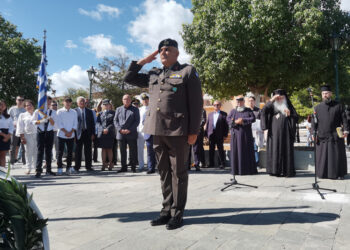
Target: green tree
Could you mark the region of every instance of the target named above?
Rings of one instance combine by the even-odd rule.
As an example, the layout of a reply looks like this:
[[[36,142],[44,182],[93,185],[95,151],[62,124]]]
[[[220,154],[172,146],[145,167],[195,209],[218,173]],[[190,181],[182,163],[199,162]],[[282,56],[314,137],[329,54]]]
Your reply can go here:
[[[69,97],[72,98],[72,108],[76,108],[77,106],[77,105],[76,101],[77,97],[82,96],[86,98],[89,96],[89,91],[88,89],[80,88],[68,88],[64,93],[64,97],[63,96],[59,101],[62,107],[63,103],[63,99],[65,97]]]
[[[129,62],[129,58],[126,56],[120,55],[112,59],[110,59],[105,57],[99,65],[96,76],[94,80],[94,91],[98,92],[102,92],[103,97],[111,100],[115,108],[122,105],[122,97],[124,94],[137,95],[144,91],[147,91],[147,89],[136,88],[124,82],[123,78],[126,72]]]
[[[307,89],[300,89],[302,90],[294,91],[293,93],[290,97],[290,99],[299,116],[299,122],[301,122],[305,119],[306,119],[308,115],[312,115],[313,111],[312,102],[310,96],[310,94]],[[314,105],[320,104],[321,100],[321,96],[319,90],[318,92],[319,86],[315,87],[317,88],[313,88],[313,93]]]
[[[348,15],[340,10],[339,0],[218,0],[212,1],[192,0],[194,18],[192,24],[184,25],[182,36],[184,40],[186,51],[192,55],[192,62],[198,70],[206,92],[216,97],[225,98],[248,91],[267,95],[271,91],[276,88],[283,88],[290,92],[316,84],[329,81],[333,75],[332,52],[330,46],[330,36],[335,28],[337,32],[344,31],[350,23]],[[347,57],[344,52],[343,58]],[[348,48],[347,44],[344,49]]]
[[[22,37],[22,33],[18,32],[16,26],[7,21],[0,15],[0,99],[4,99],[9,106],[15,103],[15,97],[18,95],[22,95],[26,98],[33,100],[37,100],[36,77],[35,72],[37,72],[41,57],[41,47],[37,45],[36,46],[37,40],[33,39],[25,39]]]

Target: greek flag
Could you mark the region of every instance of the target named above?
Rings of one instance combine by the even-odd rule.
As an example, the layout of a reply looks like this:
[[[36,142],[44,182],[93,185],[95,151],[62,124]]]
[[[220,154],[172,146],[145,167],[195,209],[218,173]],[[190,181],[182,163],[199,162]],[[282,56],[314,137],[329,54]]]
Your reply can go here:
[[[47,89],[47,79],[46,68],[47,64],[46,55],[46,40],[44,40],[44,44],[43,44],[41,61],[37,82],[37,88],[39,92],[38,95],[38,109],[41,114],[46,114],[47,108],[47,95],[46,97]],[[38,119],[41,119],[40,115]]]

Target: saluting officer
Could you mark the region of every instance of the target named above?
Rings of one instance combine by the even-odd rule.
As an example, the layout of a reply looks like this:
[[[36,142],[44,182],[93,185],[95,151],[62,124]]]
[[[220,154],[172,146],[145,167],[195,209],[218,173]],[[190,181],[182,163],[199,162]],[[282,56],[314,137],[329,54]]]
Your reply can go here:
[[[195,143],[200,126],[203,104],[201,85],[198,74],[193,66],[185,64],[180,64],[177,60],[179,54],[177,41],[170,39],[165,39],[159,43],[158,50],[141,60],[132,62],[124,78],[125,82],[138,86],[143,88],[149,86],[150,101],[144,124],[143,132],[154,136],[154,148],[156,155],[160,177],[163,196],[163,207],[160,213],[160,217],[151,221],[152,226],[162,225],[166,224],[166,228],[170,230],[175,229],[182,226],[183,220],[183,214],[187,197],[188,176],[186,163],[188,156],[189,146]],[[155,60],[158,53],[164,68],[153,68],[146,74],[137,73],[141,70],[142,66]]]

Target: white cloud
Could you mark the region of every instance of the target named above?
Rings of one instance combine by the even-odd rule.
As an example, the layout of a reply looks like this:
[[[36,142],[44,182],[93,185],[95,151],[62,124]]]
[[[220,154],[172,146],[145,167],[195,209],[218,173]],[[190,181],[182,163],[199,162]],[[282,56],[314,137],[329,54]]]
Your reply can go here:
[[[81,8],[80,9],[79,7],[78,12],[83,15],[88,16],[96,20],[102,20],[102,17],[100,13],[96,11],[87,11]]]
[[[102,20],[103,14],[105,14],[109,17],[112,18],[116,18],[119,16],[120,12],[120,11],[118,8],[109,6],[102,4],[98,4],[96,8],[96,10],[88,11],[84,9],[80,8],[78,10],[79,13],[83,15],[88,16],[94,19],[99,21]]]
[[[192,23],[193,15],[189,9],[187,9],[180,4],[173,0],[145,0],[140,10],[145,10],[139,14],[134,21],[131,22],[128,31],[134,41],[136,41],[144,45],[145,47],[144,53],[152,52],[157,48],[160,41],[167,38],[175,39],[178,42],[180,54],[179,59],[180,63],[189,62],[191,57],[184,51],[183,41],[179,32],[182,30],[182,24],[187,23]]]
[[[88,45],[90,50],[92,50],[95,54],[97,58],[110,57],[115,57],[120,55],[125,56],[127,55],[127,48],[121,45],[116,45],[112,43],[112,39],[111,37],[107,37],[103,34],[96,34],[98,35],[89,36],[83,39],[83,43],[87,44]]]
[[[348,0],[342,0],[341,3],[341,9],[346,11],[350,11],[350,1]]]
[[[65,43],[65,47],[71,49],[79,47],[71,40],[67,40]]]
[[[121,11],[117,8],[101,4],[98,4],[97,7],[97,11],[100,13],[106,13],[108,16],[116,18],[119,16],[120,12]]]
[[[88,88],[89,86],[89,81],[87,71],[82,69],[79,65],[73,65],[71,68],[66,71],[64,71],[53,73],[51,77],[52,81],[52,89],[56,90],[56,95],[59,96],[63,95],[65,91],[69,88]]]

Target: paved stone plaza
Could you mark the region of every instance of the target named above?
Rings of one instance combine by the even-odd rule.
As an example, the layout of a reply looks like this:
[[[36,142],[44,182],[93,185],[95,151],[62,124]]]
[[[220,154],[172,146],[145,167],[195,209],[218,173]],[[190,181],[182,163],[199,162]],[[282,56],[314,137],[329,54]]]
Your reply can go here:
[[[95,165],[96,172],[90,175],[85,172],[73,176],[45,177],[39,179],[26,175],[19,164],[11,172],[18,180],[28,185],[29,191],[34,193],[34,199],[45,217],[49,218],[48,225],[51,249],[55,250],[126,249],[240,249],[350,249],[350,176],[341,181],[321,180],[320,187],[337,189],[337,193],[326,192],[323,201],[315,190],[292,192],[291,188],[308,188],[313,182],[313,173],[309,171],[298,172],[296,178],[283,178],[269,177],[263,169],[256,176],[238,176],[238,181],[248,184],[257,185],[258,189],[244,187],[230,188],[223,192],[219,191],[230,178],[229,170],[205,169],[201,172],[190,171],[188,199],[183,228],[172,231],[166,230],[165,226],[151,227],[149,221],[158,216],[161,206],[161,194],[159,177],[157,174],[149,175],[145,173],[127,173],[117,174],[116,171],[106,172],[99,171],[101,166]]]

